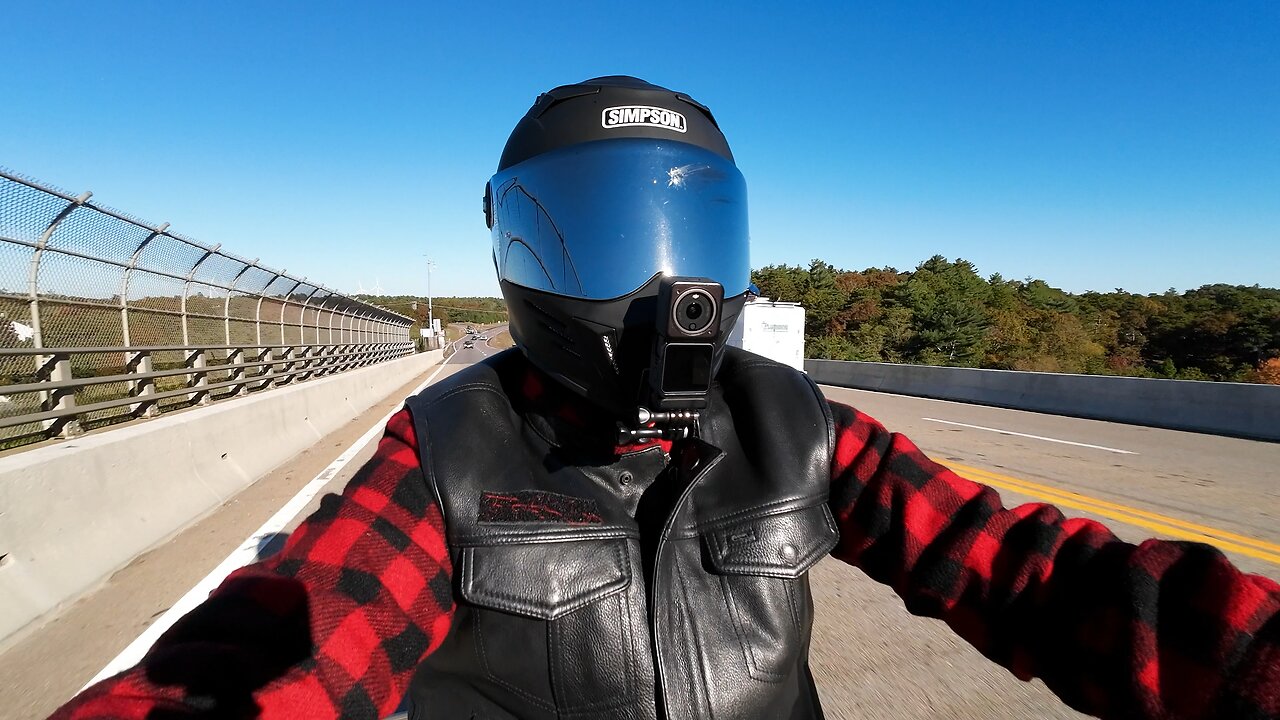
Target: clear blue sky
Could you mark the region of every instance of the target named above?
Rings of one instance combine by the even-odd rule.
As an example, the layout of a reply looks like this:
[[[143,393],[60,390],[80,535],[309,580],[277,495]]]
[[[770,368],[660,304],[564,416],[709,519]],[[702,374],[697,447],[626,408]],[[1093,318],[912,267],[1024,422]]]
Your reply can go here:
[[[97,200],[188,235],[348,291],[378,279],[388,292],[425,293],[425,252],[438,262],[432,285],[436,295],[497,295],[479,198],[509,131],[540,91],[602,74],[630,74],[689,93],[712,108],[729,138],[749,186],[754,266],[824,259],[848,269],[890,265],[906,270],[935,253],[972,260],[983,273],[1039,277],[1068,290],[1160,291],[1217,282],[1280,286],[1280,1],[1253,2],[881,3],[791,4],[628,3],[10,2],[0,7],[6,58],[0,78],[0,165],[76,192],[91,188]]]

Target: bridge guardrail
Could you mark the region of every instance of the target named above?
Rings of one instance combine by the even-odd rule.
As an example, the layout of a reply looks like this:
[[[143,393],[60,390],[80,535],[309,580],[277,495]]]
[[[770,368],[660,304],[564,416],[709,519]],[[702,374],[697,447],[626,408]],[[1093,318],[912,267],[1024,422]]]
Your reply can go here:
[[[218,402],[105,432],[86,435],[72,442],[31,447],[22,452],[0,454],[0,555],[7,557],[0,575],[0,642],[35,619],[93,587],[140,554],[233,497],[287,460],[311,447],[322,453],[338,451],[317,443],[384,399],[400,400],[394,393],[416,379],[426,378],[443,354],[435,349],[299,382],[306,369],[298,365],[296,379],[268,392],[255,392],[234,402]],[[355,356],[331,362],[359,361]],[[344,354],[331,348],[330,358]]]
[[[71,194],[0,169],[0,449],[50,437],[74,435],[83,427],[125,420],[179,404],[204,403],[214,396],[277,385],[280,377],[310,377],[301,367],[335,372],[402,355],[399,346],[412,347],[408,333],[412,318],[360,301],[302,277],[296,277],[172,232],[167,223],[155,225],[89,201],[91,193]],[[256,366],[277,379],[261,385],[239,385]]]
[[[1017,371],[814,359],[805,360],[805,370],[816,383],[845,387],[1146,426],[1280,442],[1280,386],[1273,385]]]

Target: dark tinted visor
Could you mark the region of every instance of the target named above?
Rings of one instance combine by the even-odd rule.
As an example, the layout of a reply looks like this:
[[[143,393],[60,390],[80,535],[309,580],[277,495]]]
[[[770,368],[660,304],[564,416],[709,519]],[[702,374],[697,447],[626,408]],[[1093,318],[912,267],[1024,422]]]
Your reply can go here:
[[[723,285],[726,297],[742,293],[749,285],[748,233],[745,180],[735,166],[718,155],[685,143],[635,139],[615,139],[581,144],[538,155],[495,175],[491,181],[494,252],[499,278],[527,287],[568,296],[605,300],[629,294],[658,274],[709,278]]]

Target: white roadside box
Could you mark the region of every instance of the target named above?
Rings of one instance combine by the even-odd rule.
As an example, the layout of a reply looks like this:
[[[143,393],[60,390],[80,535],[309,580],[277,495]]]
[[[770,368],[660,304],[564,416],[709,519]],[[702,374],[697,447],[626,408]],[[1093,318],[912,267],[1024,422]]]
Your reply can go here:
[[[761,355],[803,371],[805,311],[798,303],[771,301],[767,298],[757,298],[746,303],[728,339],[728,344]]]

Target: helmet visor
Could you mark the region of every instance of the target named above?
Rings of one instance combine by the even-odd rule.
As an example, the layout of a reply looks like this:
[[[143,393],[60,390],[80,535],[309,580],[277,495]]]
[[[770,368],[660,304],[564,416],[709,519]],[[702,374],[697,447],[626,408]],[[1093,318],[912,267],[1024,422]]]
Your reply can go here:
[[[631,293],[659,274],[708,278],[722,284],[728,297],[745,292],[749,283],[748,233],[745,181],[733,163],[712,152],[681,142],[656,143],[647,139],[618,139],[584,143],[537,155],[496,174],[491,181],[494,256],[500,278],[523,286],[566,296],[605,301]]]

